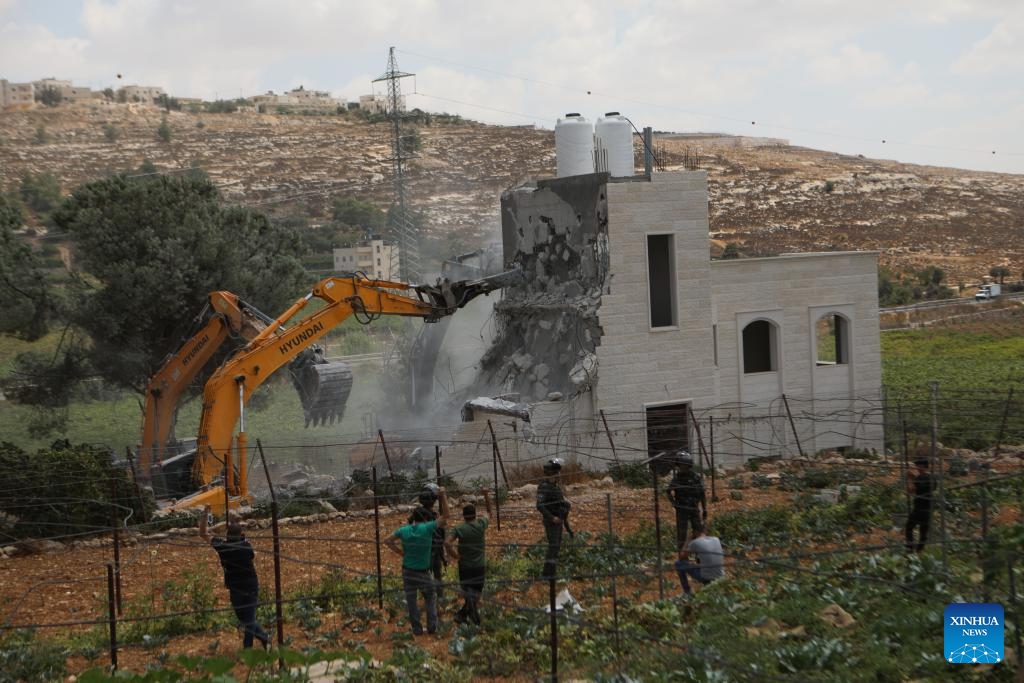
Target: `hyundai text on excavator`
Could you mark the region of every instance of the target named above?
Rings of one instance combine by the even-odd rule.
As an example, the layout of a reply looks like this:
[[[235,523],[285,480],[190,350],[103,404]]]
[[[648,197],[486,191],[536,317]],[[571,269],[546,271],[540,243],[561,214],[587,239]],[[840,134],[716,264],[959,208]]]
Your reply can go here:
[[[162,366],[151,378],[146,389],[141,442],[137,452],[136,478],[142,484],[152,484],[158,497],[182,494],[181,485],[175,485],[175,463],[180,459],[186,460],[184,492],[189,493],[191,476],[187,469],[192,460],[188,452],[192,444],[179,441],[174,434],[178,409],[183,395],[200,371],[232,337],[249,343],[274,320],[231,292],[216,291],[209,294],[207,304],[196,318],[194,327],[199,329],[173,353],[166,358]],[[307,424],[331,417],[339,404],[343,406],[351,385],[351,369],[346,363],[327,363],[312,347],[291,363],[292,378],[302,400]]]
[[[372,280],[358,274],[350,277],[329,277],[322,280],[263,330],[243,348],[222,364],[206,383],[195,455],[191,470],[193,487],[198,490],[173,504],[169,510],[184,510],[208,505],[220,515],[228,508],[250,503],[247,476],[247,439],[244,420],[245,405],[254,391],[281,367],[290,363],[335,327],[353,315],[363,323],[385,315],[392,315],[423,318],[427,322],[435,322],[450,315],[476,297],[521,282],[522,275],[519,269],[476,280],[455,282],[442,279],[436,285],[418,285],[382,280]],[[324,303],[320,309],[293,322],[294,318],[315,298]]]

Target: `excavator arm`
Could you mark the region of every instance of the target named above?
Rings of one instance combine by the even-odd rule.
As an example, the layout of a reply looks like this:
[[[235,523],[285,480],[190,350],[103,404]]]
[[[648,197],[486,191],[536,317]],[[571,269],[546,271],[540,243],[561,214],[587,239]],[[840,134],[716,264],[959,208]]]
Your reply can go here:
[[[150,482],[152,466],[160,464],[165,458],[176,454],[174,432],[178,407],[181,397],[200,371],[218,351],[229,336],[238,336],[248,340],[255,338],[266,326],[270,319],[244,302],[235,294],[225,291],[217,291],[209,293],[207,304],[197,318],[201,328],[179,347],[177,351],[167,357],[161,367],[151,378],[146,389],[141,440],[137,453],[137,477],[142,482]]]
[[[181,510],[209,505],[217,512],[248,502],[246,470],[247,439],[244,422],[244,407],[254,391],[273,374],[349,317],[355,315],[366,322],[386,314],[422,318],[427,322],[434,322],[453,313],[477,296],[514,284],[522,278],[518,270],[487,278],[453,283],[443,279],[434,285],[415,286],[404,283],[369,279],[359,276],[326,278],[272,322],[244,348],[223,364],[208,381],[205,387],[196,454],[192,473],[197,492],[178,501],[170,509]],[[298,317],[314,298],[325,303],[320,309],[304,317]]]

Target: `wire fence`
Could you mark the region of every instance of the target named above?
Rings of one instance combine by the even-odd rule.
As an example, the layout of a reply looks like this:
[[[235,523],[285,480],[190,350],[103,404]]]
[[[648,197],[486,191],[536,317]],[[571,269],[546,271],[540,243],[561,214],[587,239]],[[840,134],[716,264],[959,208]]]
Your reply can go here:
[[[902,553],[904,542],[886,535],[886,529],[898,527],[910,506],[905,494],[909,460],[927,456],[937,478],[936,524],[930,544],[946,570],[950,554],[975,556],[985,581],[966,588],[976,600],[1004,604],[1020,656],[1020,619],[1016,586],[1021,574],[1018,549],[999,553],[994,567],[990,530],[1000,524],[1020,524],[1024,478],[1024,409],[1018,391],[999,397],[976,392],[938,393],[933,387],[918,397],[907,396],[844,418],[852,425],[871,420],[884,432],[884,452],[831,453],[824,457],[767,451],[768,457],[728,451],[739,465],[727,473],[716,463],[715,440],[697,449],[710,481],[712,527],[721,526],[729,579],[822,573],[815,563],[825,558]],[[437,478],[467,499],[493,504],[487,554],[494,568],[487,580],[485,611],[488,621],[519,617],[539,628],[548,620],[545,644],[553,678],[566,674],[566,659],[559,660],[558,629],[604,633],[625,651],[642,643],[700,657],[740,680],[754,678],[698,643],[664,639],[618,623],[625,590],[651,601],[678,596],[679,590],[671,563],[675,556],[674,523],[656,468],[649,469],[647,489],[630,493],[617,489],[579,505],[585,523],[578,537],[564,548],[557,582],[539,576],[543,553],[539,520],[526,486],[538,483],[540,456],[514,457],[516,440],[477,422],[478,438],[468,442],[489,466],[487,478],[476,476],[479,467],[448,467],[444,452],[458,442],[435,443],[433,472],[411,479],[411,484]],[[188,589],[168,584],[166,563],[185,568],[205,546],[190,529],[161,529],[161,521],[134,518],[134,502],[114,491],[109,527],[63,522],[65,532],[22,544],[38,551],[57,541],[94,552],[68,572],[61,561],[33,563],[33,575],[7,594],[0,616],[0,634],[26,628],[55,631],[107,629],[111,665],[117,667],[117,652],[150,647],[137,635],[149,624],[179,621],[210,629],[231,610],[210,603],[212,552],[207,552],[206,571]],[[266,588],[260,614],[278,625],[280,645],[303,634],[338,640],[342,633],[360,633],[403,612],[400,577],[380,556],[381,529],[397,527],[409,510],[387,485],[386,463],[370,458],[371,482],[341,479],[333,489],[340,500],[365,491],[373,507],[282,520],[280,511],[297,504],[320,505],[325,493],[300,486],[272,501],[269,520],[252,522],[250,538],[259,552],[261,577],[277,576],[272,593]],[[799,506],[860,498],[897,499],[887,510],[892,522],[870,521],[866,536],[828,537],[827,549],[813,550],[770,534],[742,540],[734,524],[740,512],[718,514],[744,498],[757,505]],[[613,413],[594,421],[603,442],[574,448],[588,462],[638,462],[632,474],[642,477],[650,451],[622,449],[626,430],[645,429],[645,414]],[[294,452],[295,446],[261,444],[251,464],[263,463],[266,483],[272,492],[280,488],[266,462]],[[875,583],[893,592],[920,592],[910,581],[844,572],[837,580]],[[10,491],[27,509],[82,503],[82,499],[45,500],[29,485]],[[566,585],[587,595],[586,612],[557,607],[558,589]],[[944,448],[943,443],[963,443],[980,435],[994,436],[985,450],[973,452]],[[379,432],[380,446],[423,444],[415,433],[399,433],[393,438]],[[836,420],[834,410],[824,414],[795,410],[794,421]],[[65,597],[54,600],[56,585],[63,595],[92,595],[87,604]],[[519,433],[521,456],[534,437]],[[182,609],[197,594],[209,602]],[[451,579],[443,588],[457,593],[458,583]],[[479,496],[485,486],[494,494],[493,500]],[[63,616],[40,621],[38,614]],[[1004,510],[997,519],[996,499]],[[372,518],[374,534],[365,532]],[[341,450],[341,443],[322,447]],[[777,465],[762,464],[783,457]]]

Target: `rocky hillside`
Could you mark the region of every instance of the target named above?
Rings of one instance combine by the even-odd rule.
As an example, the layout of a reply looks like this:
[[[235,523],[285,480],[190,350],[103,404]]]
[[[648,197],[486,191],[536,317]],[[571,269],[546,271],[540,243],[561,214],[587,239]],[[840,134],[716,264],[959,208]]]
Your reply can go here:
[[[690,137],[664,136],[655,142],[664,169],[680,168],[693,157],[709,173],[711,228],[715,249],[734,241],[746,257],[792,251],[865,249],[882,251],[882,262],[899,268],[937,265],[948,271],[950,284],[978,282],[994,265],[1007,265],[1015,281],[1024,269],[1024,176],[917,166],[785,146],[750,149],[725,146]],[[322,220],[332,197],[345,194],[386,204],[393,195],[389,123],[369,124],[353,116],[168,113],[172,139],[166,143],[156,135],[163,113],[147,106],[96,104],[0,114],[0,187],[15,190],[22,172],[50,172],[60,180],[66,193],[79,183],[113,171],[136,168],[147,158],[162,170],[201,167],[221,186],[227,199],[273,213]],[[554,133],[531,128],[436,122],[418,127],[419,151],[406,170],[407,194],[411,207],[428,215],[428,231],[457,248],[472,247],[499,234],[498,200],[501,190],[527,179],[554,175]]]

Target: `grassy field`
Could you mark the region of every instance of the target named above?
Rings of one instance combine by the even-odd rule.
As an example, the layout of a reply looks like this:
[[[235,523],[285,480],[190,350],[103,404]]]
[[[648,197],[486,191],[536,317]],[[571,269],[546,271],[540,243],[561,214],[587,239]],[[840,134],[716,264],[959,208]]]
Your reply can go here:
[[[987,322],[886,332],[882,336],[883,381],[890,396],[926,397],[930,380],[938,380],[944,396],[980,394],[1003,400],[1012,386],[1019,397],[1024,399],[1024,315]],[[388,409],[378,381],[379,369],[368,365],[355,367],[355,382],[343,422],[328,429],[305,429],[297,396],[284,376],[261,389],[247,416],[247,430],[251,437],[293,446],[325,443],[362,432],[366,414]],[[0,400],[0,439],[31,450],[49,445],[55,438],[67,438],[74,443],[104,444],[119,451],[136,444],[141,426],[140,397],[125,395],[117,400],[82,400],[68,407],[68,427],[65,433],[42,436],[31,436],[27,427],[33,409]],[[0,373],[7,373],[15,354],[30,348],[47,353],[55,349],[60,337],[52,335],[34,345],[0,337]],[[197,429],[200,404],[196,399],[184,405],[179,419],[178,436],[191,436]]]

